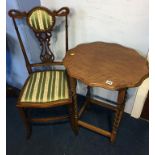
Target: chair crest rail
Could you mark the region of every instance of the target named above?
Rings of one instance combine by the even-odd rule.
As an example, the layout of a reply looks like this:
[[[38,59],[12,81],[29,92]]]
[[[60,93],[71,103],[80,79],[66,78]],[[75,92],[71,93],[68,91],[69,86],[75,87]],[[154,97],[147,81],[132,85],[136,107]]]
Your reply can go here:
[[[11,9],[8,13],[10,17],[20,19],[27,16],[27,13],[25,12],[20,12],[19,10]]]

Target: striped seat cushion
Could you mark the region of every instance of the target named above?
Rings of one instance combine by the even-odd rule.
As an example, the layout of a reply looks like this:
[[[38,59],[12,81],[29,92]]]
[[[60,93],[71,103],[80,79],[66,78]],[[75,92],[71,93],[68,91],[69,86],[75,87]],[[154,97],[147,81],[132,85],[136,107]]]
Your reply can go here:
[[[36,103],[37,102],[42,103],[54,101],[66,99],[69,99],[69,95],[67,79],[65,72],[66,71],[46,71],[42,72],[38,72],[31,74],[25,87],[24,88],[20,101],[21,102],[32,102]]]
[[[36,10],[30,15],[29,20],[30,25],[35,29],[39,31],[42,30],[46,30],[50,28],[53,24],[53,17],[46,12],[47,11],[42,10],[38,10],[40,9]]]

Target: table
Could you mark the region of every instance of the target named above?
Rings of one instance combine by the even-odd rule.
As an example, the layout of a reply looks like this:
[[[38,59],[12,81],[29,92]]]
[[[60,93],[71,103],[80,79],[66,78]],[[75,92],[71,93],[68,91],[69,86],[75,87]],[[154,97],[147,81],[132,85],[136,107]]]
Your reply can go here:
[[[72,49],[68,51],[64,59],[64,64],[70,77],[71,89],[73,97],[75,109],[75,127],[78,133],[79,127],[80,125],[88,129],[98,133],[106,136],[110,138],[112,143],[115,141],[117,132],[122,115],[124,111],[125,102],[126,98],[126,92],[128,88],[132,87],[136,87],[140,85],[148,76],[148,61],[144,58],[133,49],[125,47],[121,45],[113,43],[98,42],[89,43],[81,44]],[[103,106],[115,111],[115,115],[113,124],[112,131],[107,131],[85,122],[79,119],[89,103],[94,103],[98,105]],[[91,98],[90,91],[91,87],[99,87],[110,90],[117,90],[118,92],[117,104],[116,106],[102,102]],[[78,113],[76,97],[76,81],[77,79],[88,85],[87,95],[86,96],[86,100],[83,106]]]

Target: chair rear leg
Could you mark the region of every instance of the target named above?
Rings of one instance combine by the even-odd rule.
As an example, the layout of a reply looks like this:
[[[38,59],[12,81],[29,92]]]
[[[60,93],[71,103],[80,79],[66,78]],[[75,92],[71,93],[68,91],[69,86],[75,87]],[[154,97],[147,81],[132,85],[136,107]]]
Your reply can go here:
[[[75,130],[74,123],[74,117],[73,113],[72,104],[69,104],[68,107],[69,112],[69,116],[71,127],[73,131]]]
[[[28,117],[25,109],[23,108],[18,108],[19,112],[20,115],[24,123],[26,130],[26,137],[28,140],[31,136],[32,131],[32,127],[29,117]]]
[[[76,136],[78,133],[78,124],[77,120],[78,122],[76,114],[76,110],[72,102],[70,105],[69,103],[69,111],[70,121],[72,129]]]
[[[72,113],[73,125],[74,133],[77,135],[79,131],[78,120],[78,111],[77,100],[76,87],[77,83],[76,79],[72,78],[70,78],[70,82],[71,90],[72,101],[71,105]]]

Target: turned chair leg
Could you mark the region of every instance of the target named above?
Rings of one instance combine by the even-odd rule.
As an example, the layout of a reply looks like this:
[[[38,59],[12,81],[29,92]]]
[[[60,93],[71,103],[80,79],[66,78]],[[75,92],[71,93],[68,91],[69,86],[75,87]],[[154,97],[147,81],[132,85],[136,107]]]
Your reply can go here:
[[[113,125],[112,129],[111,138],[112,139],[110,139],[112,143],[115,141],[117,133],[118,128],[122,117],[124,111],[125,101],[126,90],[125,89],[123,90],[119,90],[119,92],[117,102],[117,109],[115,113]]]
[[[31,123],[28,117],[25,109],[23,108],[18,108],[19,112],[20,115],[24,123],[24,125],[26,129],[26,138],[29,139],[31,137],[32,129]]]
[[[72,102],[69,106],[69,116],[71,127],[73,131],[75,134],[76,136],[78,133],[77,121],[75,113],[75,108]]]
[[[71,109],[72,113],[71,112],[72,117],[71,115],[72,118],[71,123],[72,121],[73,130],[75,134],[76,135],[77,135],[79,130],[78,121],[78,109],[77,102],[76,87],[77,83],[76,79],[72,78],[70,78],[71,93],[73,103],[72,101],[71,105]]]

